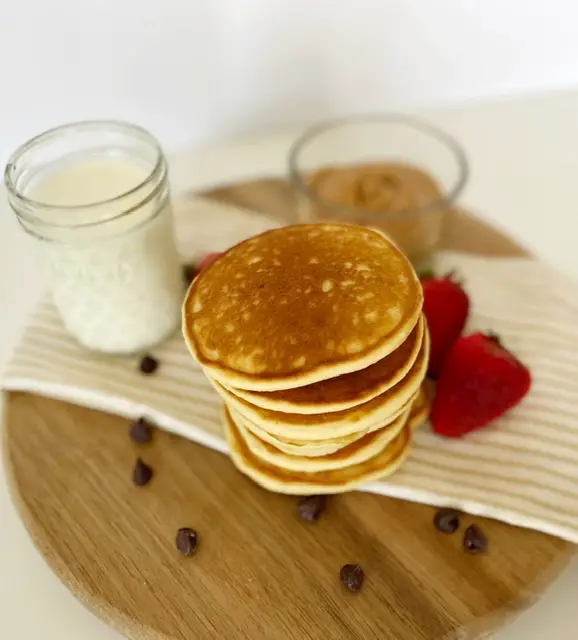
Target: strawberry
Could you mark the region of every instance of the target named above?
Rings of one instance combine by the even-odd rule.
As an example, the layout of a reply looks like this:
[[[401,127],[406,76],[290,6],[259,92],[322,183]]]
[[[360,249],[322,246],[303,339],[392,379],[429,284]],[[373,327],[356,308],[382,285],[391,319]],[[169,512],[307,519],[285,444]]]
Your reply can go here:
[[[438,379],[430,417],[433,430],[440,435],[452,438],[456,438],[486,425],[519,403],[528,392],[531,385],[531,374],[527,367],[503,346],[495,336],[481,333],[475,333],[458,339],[448,353]]]
[[[204,255],[203,257],[199,262],[197,267],[199,272],[211,265],[223,252],[211,252]]]
[[[430,337],[430,359],[428,367],[428,375],[434,379],[438,376],[448,351],[461,334],[468,318],[470,304],[468,296],[460,284],[453,279],[452,274],[442,277],[427,277],[422,280],[424,299],[423,310],[426,316]]]

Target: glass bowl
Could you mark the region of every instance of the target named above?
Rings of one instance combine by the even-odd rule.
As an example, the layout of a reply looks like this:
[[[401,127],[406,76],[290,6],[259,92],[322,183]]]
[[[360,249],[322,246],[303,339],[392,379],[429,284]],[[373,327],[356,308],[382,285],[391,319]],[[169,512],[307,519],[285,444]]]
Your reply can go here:
[[[289,156],[289,170],[290,180],[297,195],[297,216],[300,222],[340,221],[366,225],[383,232],[407,255],[418,270],[430,269],[441,238],[444,218],[464,189],[468,178],[468,164],[464,151],[451,136],[428,123],[405,115],[387,115],[354,117],[323,122],[309,128],[292,146]]]

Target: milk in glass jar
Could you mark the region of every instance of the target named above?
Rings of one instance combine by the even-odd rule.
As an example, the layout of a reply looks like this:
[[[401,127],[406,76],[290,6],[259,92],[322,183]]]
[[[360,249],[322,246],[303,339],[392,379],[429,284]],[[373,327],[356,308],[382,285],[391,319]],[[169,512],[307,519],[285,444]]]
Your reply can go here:
[[[158,144],[150,134],[141,128],[122,122],[97,121],[70,124],[46,132],[26,143],[13,154],[6,168],[5,181],[11,206],[24,230],[35,238],[42,268],[55,304],[68,331],[84,346],[92,350],[112,354],[130,354],[145,350],[167,338],[179,326],[184,284],[174,236],[166,160]]]

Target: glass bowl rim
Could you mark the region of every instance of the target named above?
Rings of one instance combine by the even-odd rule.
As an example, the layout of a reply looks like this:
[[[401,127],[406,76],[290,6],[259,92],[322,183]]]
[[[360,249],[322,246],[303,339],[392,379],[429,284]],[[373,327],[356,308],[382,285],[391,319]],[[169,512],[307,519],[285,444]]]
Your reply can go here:
[[[288,155],[289,174],[290,182],[295,189],[311,201],[330,211],[336,211],[342,214],[350,213],[352,217],[359,217],[360,212],[364,217],[387,216],[391,219],[421,216],[425,213],[453,205],[467,184],[470,174],[470,166],[464,149],[453,137],[438,127],[420,118],[401,113],[392,112],[383,114],[356,115],[324,120],[310,126],[292,143]],[[457,178],[453,184],[440,199],[434,200],[427,204],[406,211],[398,212],[362,209],[345,205],[341,205],[320,199],[308,185],[298,165],[300,153],[319,135],[348,125],[349,124],[400,124],[426,135],[445,146],[454,156],[457,168]]]

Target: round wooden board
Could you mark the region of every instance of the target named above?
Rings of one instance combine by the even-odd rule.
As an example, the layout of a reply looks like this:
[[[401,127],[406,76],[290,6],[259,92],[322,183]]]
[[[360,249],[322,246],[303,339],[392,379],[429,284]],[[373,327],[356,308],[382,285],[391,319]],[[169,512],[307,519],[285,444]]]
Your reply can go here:
[[[12,494],[34,542],[62,581],[95,613],[131,639],[158,640],[221,638],[254,640],[372,638],[403,640],[473,638],[486,634],[536,599],[567,563],[575,547],[558,539],[489,520],[464,517],[464,523],[479,522],[491,540],[488,556],[474,557],[462,553],[460,535],[442,535],[432,526],[433,508],[358,492],[332,498],[324,516],[315,524],[302,523],[295,515],[295,499],[266,492],[238,473],[227,457],[166,433],[158,432],[146,452],[156,474],[148,487],[133,488],[130,473],[139,448],[129,440],[127,422],[117,417],[25,393],[7,394],[3,450]],[[448,218],[445,246],[490,254],[521,254],[524,250],[473,217],[454,212]],[[286,187],[278,181],[260,181],[211,192],[212,197],[286,215],[289,200]],[[338,577],[341,564],[359,562],[367,572],[363,592],[353,595],[342,590]],[[201,541],[196,556],[184,559],[175,550],[174,539],[178,527],[196,527]]]

